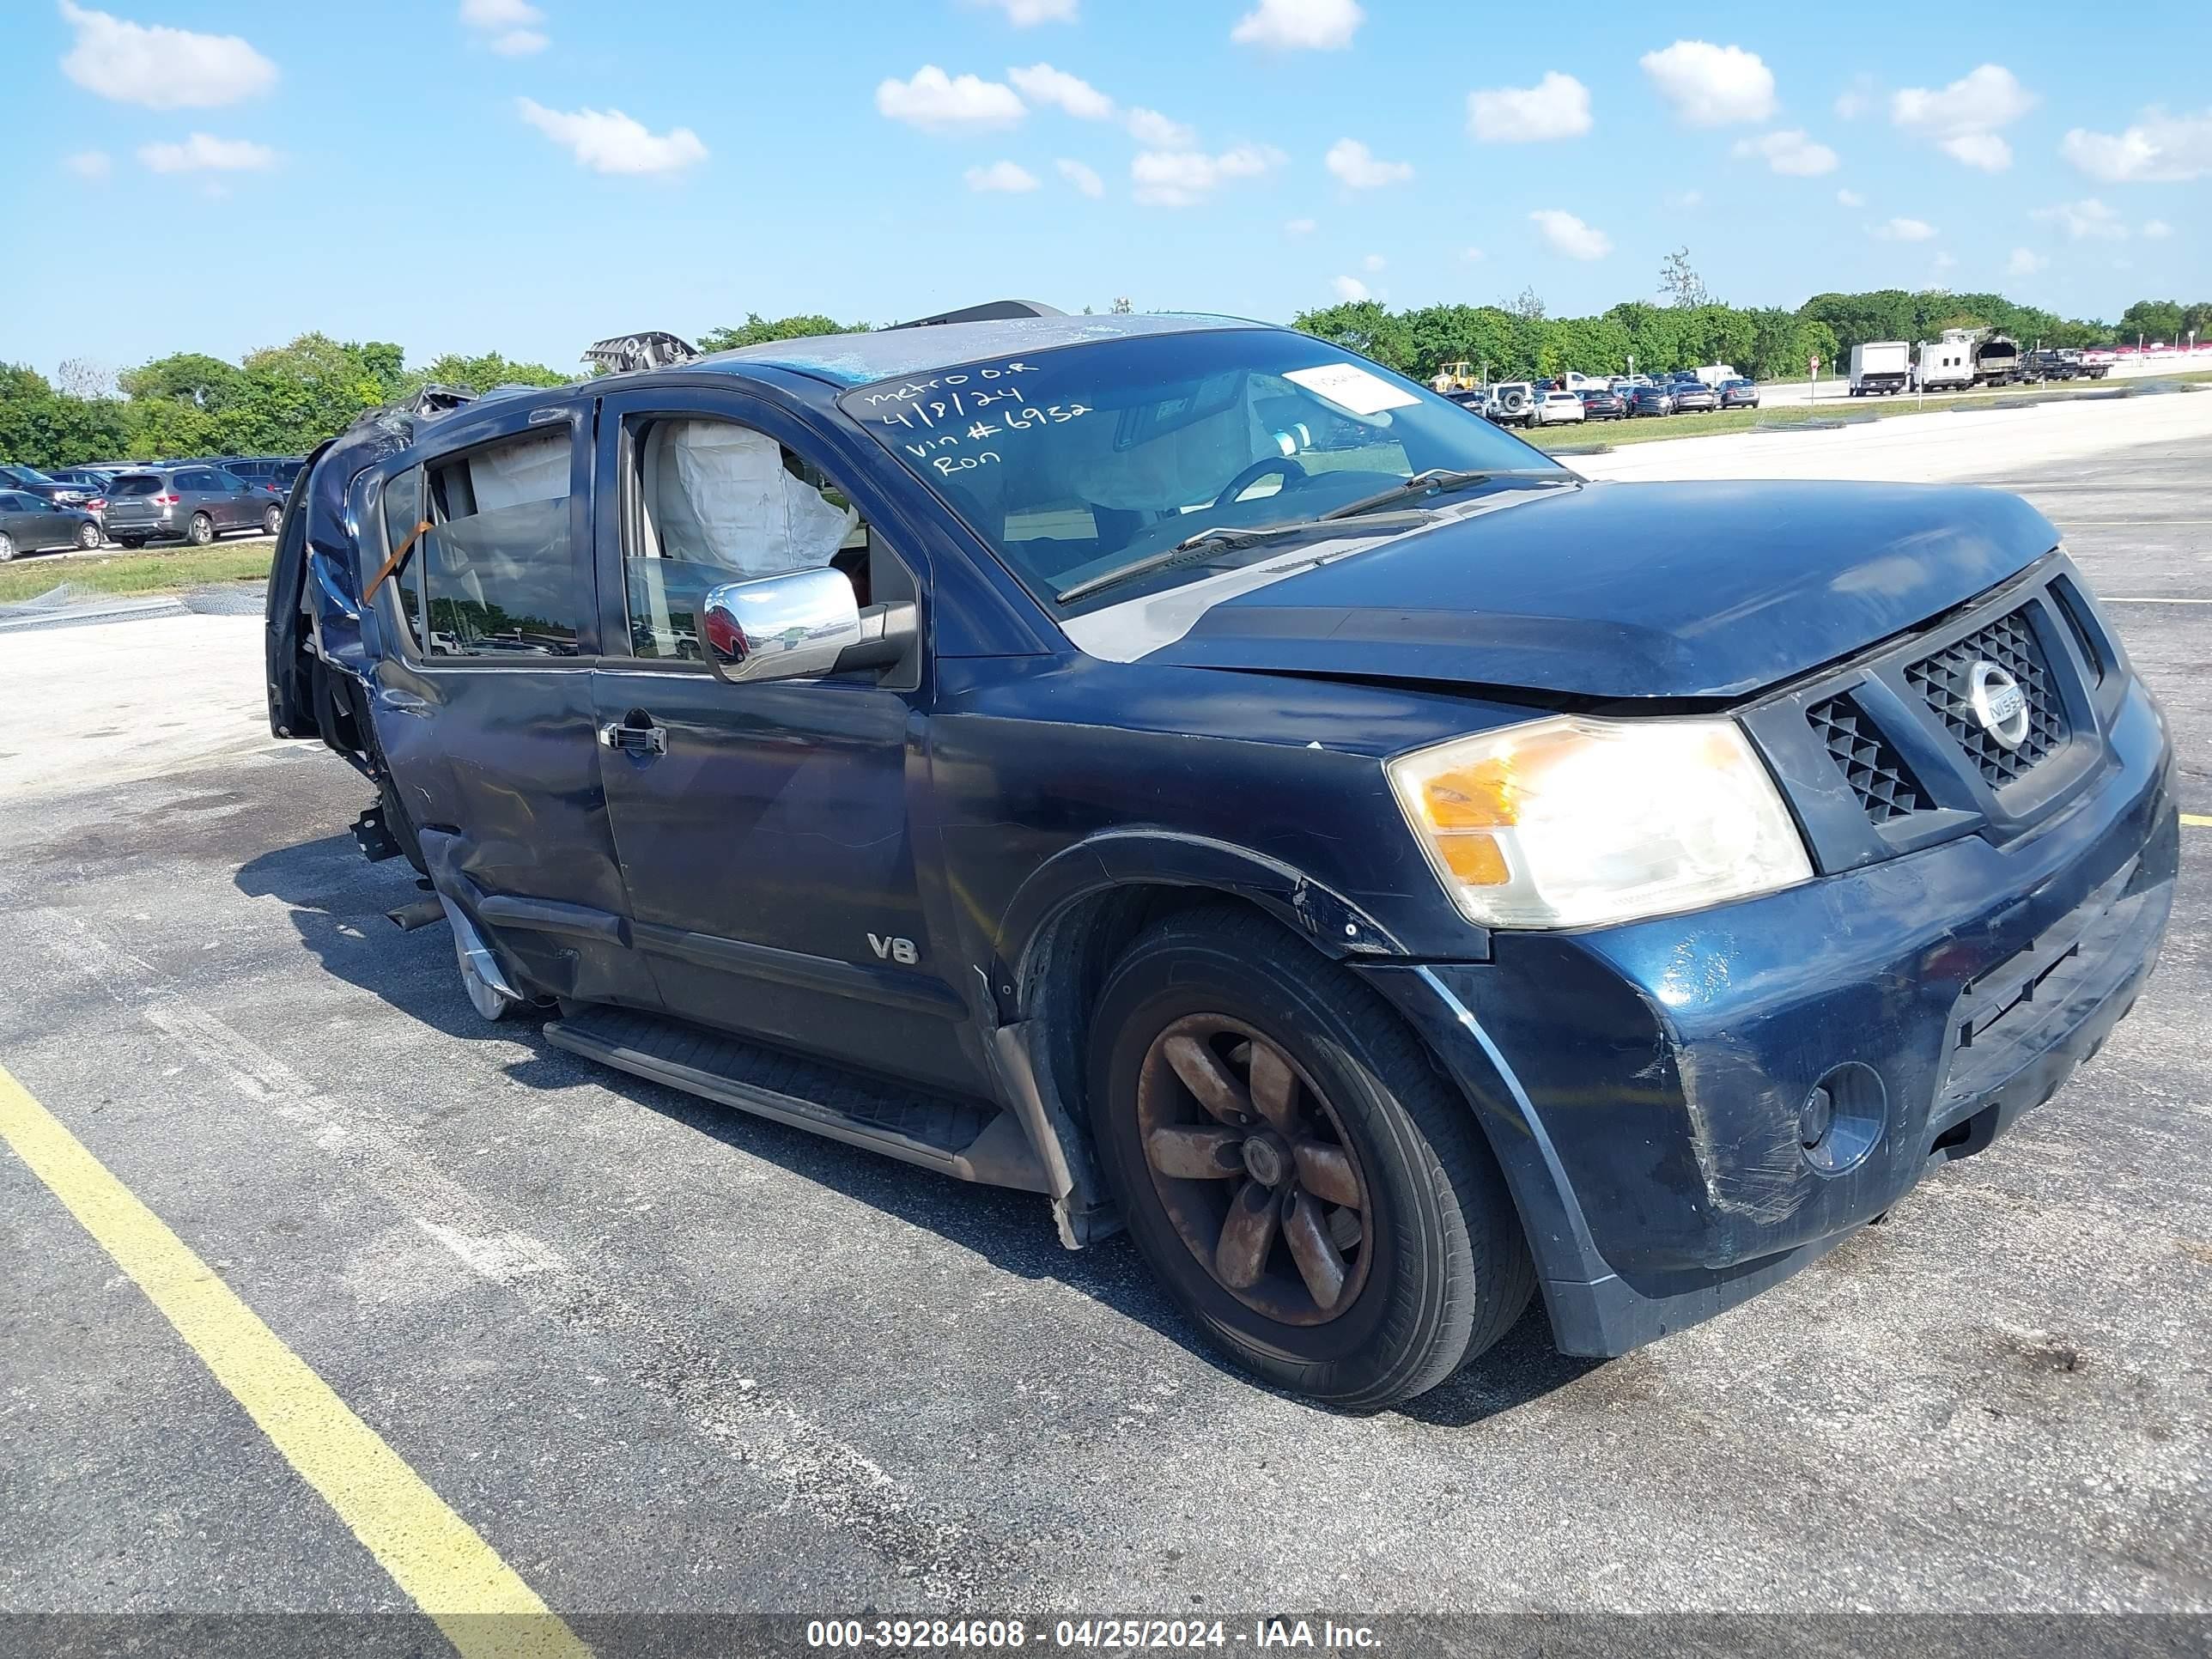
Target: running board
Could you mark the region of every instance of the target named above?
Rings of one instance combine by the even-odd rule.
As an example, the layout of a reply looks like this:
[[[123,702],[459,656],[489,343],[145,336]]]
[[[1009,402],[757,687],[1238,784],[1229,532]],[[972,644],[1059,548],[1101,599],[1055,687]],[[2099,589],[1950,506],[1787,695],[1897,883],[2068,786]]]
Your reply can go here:
[[[686,1092],[965,1180],[1041,1193],[1050,1191],[1046,1172],[1015,1117],[989,1106],[884,1082],[821,1060],[802,1058],[673,1019],[624,1009],[599,1006],[546,1024],[543,1033],[554,1046]]]

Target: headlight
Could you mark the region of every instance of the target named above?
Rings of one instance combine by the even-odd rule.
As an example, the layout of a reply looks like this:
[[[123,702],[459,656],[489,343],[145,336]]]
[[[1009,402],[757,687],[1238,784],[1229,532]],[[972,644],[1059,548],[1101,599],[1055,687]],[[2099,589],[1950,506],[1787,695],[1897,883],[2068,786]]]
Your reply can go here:
[[[1390,761],[1385,768],[1401,806],[1444,887],[1470,921],[1494,928],[1563,927],[1614,922],[1693,908],[1807,881],[1812,873],[1803,842],[1763,764],[1733,720],[1555,717],[1451,741]]]

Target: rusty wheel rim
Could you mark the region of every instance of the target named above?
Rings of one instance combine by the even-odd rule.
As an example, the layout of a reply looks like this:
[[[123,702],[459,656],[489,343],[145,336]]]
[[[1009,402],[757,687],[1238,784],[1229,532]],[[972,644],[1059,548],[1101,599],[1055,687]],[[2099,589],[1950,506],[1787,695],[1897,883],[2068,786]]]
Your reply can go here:
[[[1155,1191],[1176,1233],[1209,1278],[1246,1306],[1283,1324],[1325,1324],[1348,1311],[1365,1284],[1373,1249],[1370,1194],[1356,1152],[1333,1104],[1280,1046],[1243,1023],[1218,1014],[1194,1014],[1175,1020],[1153,1040],[1139,1073],[1136,1108],[1140,1146]]]

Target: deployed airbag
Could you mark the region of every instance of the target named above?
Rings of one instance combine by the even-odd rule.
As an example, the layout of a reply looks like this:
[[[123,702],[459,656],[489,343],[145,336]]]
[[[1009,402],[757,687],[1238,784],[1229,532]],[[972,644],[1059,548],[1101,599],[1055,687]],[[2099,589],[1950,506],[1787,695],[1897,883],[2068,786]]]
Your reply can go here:
[[[735,579],[751,579],[827,566],[859,520],[855,511],[838,508],[786,467],[779,442],[753,430],[717,420],[662,422],[648,439],[647,465],[661,556],[727,568]]]

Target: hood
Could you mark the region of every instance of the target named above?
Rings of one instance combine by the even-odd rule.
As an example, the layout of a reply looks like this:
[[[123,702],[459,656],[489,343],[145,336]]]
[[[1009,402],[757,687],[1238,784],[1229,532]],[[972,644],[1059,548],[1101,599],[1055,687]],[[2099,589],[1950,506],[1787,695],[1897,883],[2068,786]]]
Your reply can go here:
[[[1733,699],[1846,656],[1972,599],[2051,552],[2060,538],[2047,519],[2014,495],[1971,488],[1828,483],[1602,483],[1546,492],[1253,586],[1231,586],[1176,636],[1130,653],[1147,661],[1182,665],[1351,675],[1533,690],[1599,699]],[[1143,640],[1140,615],[1121,617],[1115,633]],[[1176,620],[1191,617],[1187,587]]]

